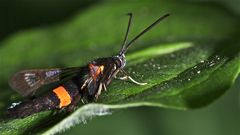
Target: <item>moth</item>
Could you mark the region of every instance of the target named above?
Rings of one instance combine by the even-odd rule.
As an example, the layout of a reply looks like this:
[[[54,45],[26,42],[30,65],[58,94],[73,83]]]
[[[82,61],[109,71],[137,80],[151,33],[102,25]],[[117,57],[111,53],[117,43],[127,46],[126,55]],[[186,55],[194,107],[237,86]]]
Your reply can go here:
[[[42,69],[23,70],[13,75],[9,82],[10,87],[25,97],[33,95],[42,86],[56,82],[64,81],[59,85],[40,96],[35,98],[24,101],[20,103],[15,103],[10,106],[7,111],[7,115],[12,118],[23,118],[38,112],[49,110],[58,110],[65,109],[72,111],[81,101],[84,103],[96,101],[103,90],[107,92],[107,88],[114,78],[117,78],[116,74],[117,75],[120,71],[124,77],[118,77],[118,79],[123,80],[128,80],[138,85],[144,85],[147,83],[141,83],[135,80],[124,71],[124,68],[126,64],[126,60],[125,55],[130,46],[138,39],[144,34],[158,24],[160,21],[169,16],[169,14],[166,14],[157,19],[157,20],[142,31],[136,36],[131,40],[127,42],[132,20],[132,13],[128,13],[129,19],[126,32],[124,38],[121,48],[118,54],[114,56],[96,59],[90,62],[84,66],[78,67],[64,68]]]

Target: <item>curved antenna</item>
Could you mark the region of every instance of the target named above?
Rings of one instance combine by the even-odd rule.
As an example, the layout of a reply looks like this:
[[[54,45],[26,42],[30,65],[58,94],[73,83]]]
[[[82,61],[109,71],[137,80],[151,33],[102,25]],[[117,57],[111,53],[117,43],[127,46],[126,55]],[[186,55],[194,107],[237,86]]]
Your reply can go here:
[[[125,54],[129,47],[139,38],[144,34],[149,31],[149,30],[155,26],[161,21],[170,15],[171,14],[166,14],[162,16],[149,26],[146,28],[135,37],[126,45],[125,44],[126,48],[125,46],[124,49],[119,53],[121,54]]]
[[[132,19],[132,13],[131,13],[126,14],[130,17],[129,18],[126,34],[125,32],[125,35],[122,46],[120,52],[120,56],[122,53],[124,49],[125,51],[125,47],[127,40],[130,28]]]

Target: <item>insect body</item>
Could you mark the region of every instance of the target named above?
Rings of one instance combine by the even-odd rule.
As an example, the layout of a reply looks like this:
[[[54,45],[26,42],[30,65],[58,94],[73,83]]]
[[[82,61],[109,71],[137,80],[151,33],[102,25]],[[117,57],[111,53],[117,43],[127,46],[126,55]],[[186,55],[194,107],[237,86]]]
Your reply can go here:
[[[80,101],[85,102],[91,102],[97,99],[103,90],[107,91],[107,87],[111,82],[113,78],[117,78],[117,74],[121,71],[124,76],[117,79],[125,80],[129,80],[136,84],[140,85],[144,85],[147,83],[141,83],[136,81],[129,76],[123,69],[126,64],[125,54],[130,46],[140,37],[158,23],[170,14],[166,14],[158,19],[152,24],[141,32],[129,42],[127,43],[128,34],[131,25],[132,15],[133,14],[129,13],[129,20],[127,29],[121,49],[118,55],[111,57],[95,59],[85,66],[81,67],[66,68],[60,69],[61,68],[49,69],[27,70],[21,71],[15,74],[11,79],[9,83],[12,88],[24,96],[30,96],[34,94],[41,86],[55,82],[64,80],[63,83],[52,90],[39,97],[29,100],[24,101],[18,104],[15,104],[8,109],[7,113],[9,117],[18,118],[22,118],[41,111],[67,108],[71,112],[74,108]]]

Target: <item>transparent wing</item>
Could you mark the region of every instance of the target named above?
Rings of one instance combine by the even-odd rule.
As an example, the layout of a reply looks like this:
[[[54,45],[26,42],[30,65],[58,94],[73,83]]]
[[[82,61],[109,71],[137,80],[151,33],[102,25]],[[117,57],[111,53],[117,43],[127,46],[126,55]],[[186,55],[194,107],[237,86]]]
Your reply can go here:
[[[81,71],[81,68],[79,67],[75,67],[71,68],[67,68],[63,69],[58,68],[50,69],[37,69],[25,70],[18,72],[12,76],[12,77],[9,81],[9,83],[10,87],[19,93],[24,96],[28,96],[32,94],[39,88],[44,85],[59,81],[65,78],[69,78],[73,77],[78,74],[77,73]]]

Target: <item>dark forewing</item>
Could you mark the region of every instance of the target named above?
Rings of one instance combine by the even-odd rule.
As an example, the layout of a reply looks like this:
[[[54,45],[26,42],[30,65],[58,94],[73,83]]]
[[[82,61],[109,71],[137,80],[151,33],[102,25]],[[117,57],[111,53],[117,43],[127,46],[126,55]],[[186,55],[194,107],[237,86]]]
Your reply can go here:
[[[44,85],[49,84],[54,82],[59,81],[66,78],[70,78],[77,74],[82,69],[79,67],[76,67],[72,68],[68,68],[62,69],[58,68],[52,69],[41,69],[25,70],[18,72],[12,76],[13,77],[9,80],[9,84],[11,87],[13,89],[19,93],[24,96],[27,96],[32,94],[39,88]]]

